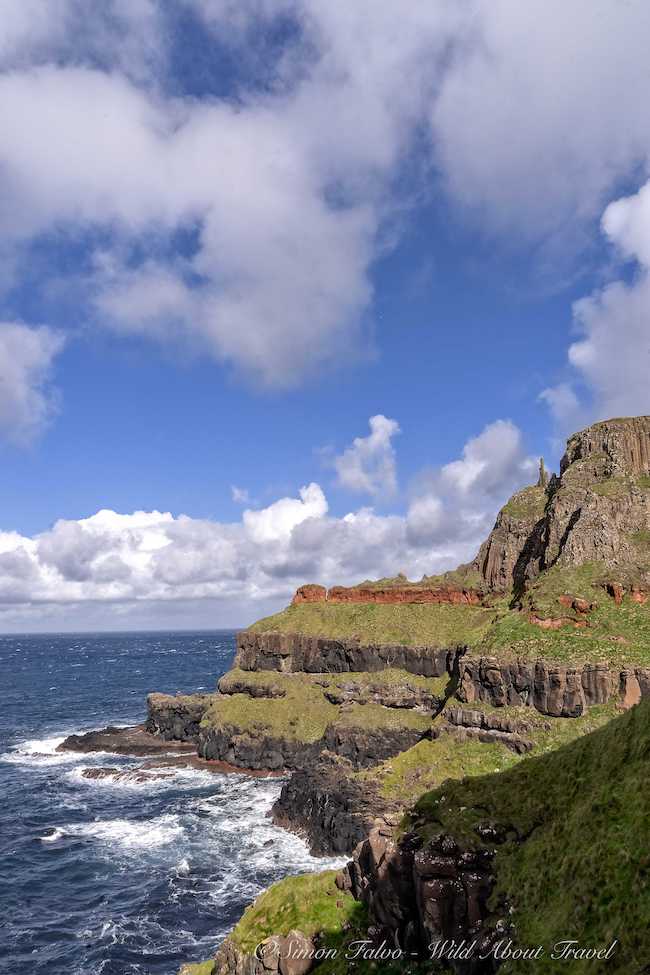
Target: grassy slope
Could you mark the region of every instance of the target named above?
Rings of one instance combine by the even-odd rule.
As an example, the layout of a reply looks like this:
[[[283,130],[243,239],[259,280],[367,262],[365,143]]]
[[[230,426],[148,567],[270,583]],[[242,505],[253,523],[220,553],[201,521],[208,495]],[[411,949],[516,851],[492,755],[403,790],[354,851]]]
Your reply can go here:
[[[650,957],[650,859],[648,855],[650,812],[650,701],[646,701],[599,730],[549,754],[528,758],[502,774],[446,783],[443,787],[422,797],[415,808],[413,824],[425,836],[445,829],[477,847],[481,842],[473,829],[479,822],[496,822],[509,828],[511,836],[528,836],[523,844],[511,839],[498,848],[496,860],[497,887],[492,904],[507,902],[511,907],[519,945],[550,945],[562,939],[574,938],[584,945],[606,945],[616,937],[621,943],[613,961],[570,962],[571,973],[640,972]],[[556,973],[558,964],[547,958],[536,961],[535,973]],[[530,971],[530,961],[504,965],[504,973]]]
[[[365,644],[384,644],[425,645],[442,648],[476,644],[490,623],[493,614],[490,610],[479,607],[421,604],[341,604],[314,603],[291,606],[276,615],[257,621],[250,629],[254,632],[274,632],[297,633],[313,636],[323,636],[333,639],[356,639]]]
[[[471,652],[508,658],[536,659],[540,657],[561,662],[606,661],[618,664],[650,665],[650,599],[644,606],[633,602],[627,596],[620,607],[606,594],[601,584],[604,574],[601,566],[588,565],[575,569],[550,569],[531,587],[523,611],[509,609],[507,599],[494,608],[416,604],[379,605],[371,604],[305,604],[291,607],[276,615],[259,621],[251,629],[257,632],[279,631],[341,639],[357,639],[364,643],[396,643],[437,647],[468,646]],[[579,618],[577,614],[558,603],[558,597],[563,594],[578,596],[597,603],[597,608],[588,616],[589,626],[585,628],[565,626],[558,630],[545,630],[528,621],[529,612],[535,611],[540,616]]]
[[[402,682],[429,688],[433,693],[442,695],[449,678],[429,679],[411,675],[404,671],[391,669],[377,673],[354,673],[319,675],[292,673],[230,671],[223,686],[227,687],[230,682],[243,682],[252,687],[265,687],[284,690],[284,696],[271,698],[253,698],[245,693],[218,695],[202,719],[202,727],[232,727],[247,732],[263,732],[271,736],[305,742],[314,742],[322,738],[328,725],[335,723],[339,728],[386,729],[414,728],[425,733],[431,722],[430,716],[414,710],[391,708],[372,703],[343,707],[330,703],[323,692],[327,687],[353,683],[364,684],[388,684]]]
[[[305,742],[315,742],[322,737],[328,724],[337,719],[339,708],[327,701],[321,690],[305,675],[299,674],[281,677],[277,674],[272,674],[273,684],[281,683],[287,692],[284,697],[270,699],[266,698],[252,698],[244,693],[219,696],[205,714],[201,723],[203,727],[230,727],[250,731],[262,731],[274,737],[280,737]]]
[[[597,563],[588,563],[579,567],[555,567],[544,572],[525,594],[523,612],[502,608],[485,634],[479,648],[481,652],[499,656],[533,658],[540,656],[564,662],[601,661],[623,665],[627,663],[650,664],[650,600],[644,605],[636,604],[627,595],[619,607],[605,591],[602,584],[612,577],[612,571]],[[559,597],[565,594],[585,599],[596,604],[596,608],[587,615],[588,627],[580,628],[565,626],[557,630],[544,630],[528,621],[528,613],[532,612],[541,617],[566,617],[578,620],[580,615],[559,603]]]
[[[416,800],[423,792],[437,788],[448,779],[459,779],[507,770],[528,756],[519,756],[501,743],[485,743],[470,739],[462,741],[444,733],[434,740],[422,740],[409,749],[371,769],[354,773],[361,781],[376,782],[382,795],[389,799],[402,800],[405,805]],[[544,754],[600,727],[618,713],[614,704],[595,706],[579,718],[549,718],[529,708],[521,707],[494,708],[487,704],[478,703],[462,706],[466,709],[476,709],[525,722],[529,727],[523,734],[534,742],[534,755]],[[437,721],[445,719],[443,714]]]

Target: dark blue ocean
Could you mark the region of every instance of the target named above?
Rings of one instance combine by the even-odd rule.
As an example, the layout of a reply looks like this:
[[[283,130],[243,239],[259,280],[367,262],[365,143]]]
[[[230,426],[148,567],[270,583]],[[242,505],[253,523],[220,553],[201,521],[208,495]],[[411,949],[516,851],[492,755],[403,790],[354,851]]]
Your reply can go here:
[[[0,972],[21,975],[175,975],[181,962],[208,958],[246,906],[266,886],[287,874],[325,868],[331,861],[312,859],[301,840],[271,825],[266,815],[281,786],[281,779],[255,779],[178,767],[169,778],[137,784],[84,778],[81,771],[90,765],[133,766],[139,761],[107,754],[81,755],[56,753],[55,747],[68,733],[144,720],[146,693],[212,690],[235,653],[233,632],[0,636],[1,709],[0,718]]]

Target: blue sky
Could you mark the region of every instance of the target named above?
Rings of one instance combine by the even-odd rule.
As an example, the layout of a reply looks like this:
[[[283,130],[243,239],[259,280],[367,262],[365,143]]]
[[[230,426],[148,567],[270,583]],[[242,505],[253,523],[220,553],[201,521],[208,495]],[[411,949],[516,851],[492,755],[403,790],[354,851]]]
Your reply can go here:
[[[351,9],[304,0],[112,1],[88,13],[81,3],[9,2],[0,62],[0,192],[2,271],[0,278],[0,630],[239,625],[282,606],[298,582],[343,582],[403,570],[416,577],[469,559],[510,492],[531,480],[540,452],[557,468],[565,435],[597,418],[648,411],[650,218],[645,50],[650,14],[642,2],[515,3],[413,4],[407,18],[362,0]]]

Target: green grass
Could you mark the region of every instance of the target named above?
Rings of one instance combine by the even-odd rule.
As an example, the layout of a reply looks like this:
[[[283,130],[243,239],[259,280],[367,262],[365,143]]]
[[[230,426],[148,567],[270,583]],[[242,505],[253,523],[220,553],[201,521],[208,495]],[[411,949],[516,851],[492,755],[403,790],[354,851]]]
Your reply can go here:
[[[202,728],[223,727],[308,743],[316,742],[322,738],[328,725],[333,724],[342,729],[349,728],[397,730],[407,728],[425,732],[431,724],[430,716],[408,708],[390,708],[372,703],[343,706],[330,703],[324,695],[325,686],[357,681],[361,684],[381,683],[386,674],[386,683],[394,683],[402,679],[425,686],[429,684],[442,689],[447,685],[447,678],[435,679],[417,678],[403,671],[392,670],[376,674],[356,673],[326,676],[298,673],[282,675],[272,672],[248,672],[232,671],[229,676],[234,680],[240,677],[251,685],[275,686],[285,690],[284,696],[272,698],[253,698],[245,693],[216,695],[201,722]]]
[[[650,474],[645,474],[638,477],[637,482],[638,485],[641,489],[646,490],[650,489]]]
[[[650,546],[650,530],[639,530],[632,535],[632,540],[635,545],[642,549],[648,549]]]
[[[426,604],[342,604],[314,603],[291,606],[280,613],[256,622],[250,629],[254,632],[281,632],[326,637],[332,639],[357,639],[363,644],[401,644],[442,648],[476,644],[488,626],[493,614],[490,610],[481,607]]]
[[[365,920],[365,910],[350,894],[339,891],[334,884],[336,870],[317,874],[309,874],[287,878],[267,889],[246,911],[230,935],[234,943],[245,953],[252,954],[259,943],[272,935],[285,936],[293,929],[311,937],[318,933],[324,943],[341,936],[342,929],[346,924],[359,923]]]
[[[208,960],[200,963],[188,964],[183,965],[178,975],[213,975],[216,963],[214,960]]]
[[[388,687],[395,685],[408,684],[413,687],[429,690],[433,694],[442,696],[449,681],[448,675],[437,678],[430,678],[413,674],[398,668],[389,668],[375,672],[368,671],[316,674],[298,673],[282,674],[275,671],[246,671],[234,668],[221,678],[221,686],[226,688],[240,684],[253,688],[276,688],[285,690],[292,680],[306,681],[324,690],[353,684],[363,690],[369,686]]]
[[[518,760],[517,756],[503,745],[495,743],[482,743],[475,740],[458,741],[454,736],[443,734],[435,740],[422,740],[406,751],[372,769],[357,773],[359,780],[377,784],[381,795],[386,798],[400,800],[406,804],[415,800],[424,792],[435,788],[448,779],[484,774],[508,768]]]
[[[342,708],[336,722],[337,729],[388,730],[412,729],[424,733],[431,727],[431,717],[414,710],[402,708],[391,708],[372,703],[364,704],[355,704]]]
[[[505,770],[530,757],[516,754],[500,742],[486,743],[470,739],[460,741],[452,735],[443,732],[438,738],[422,740],[409,749],[371,769],[355,773],[359,780],[377,784],[381,795],[390,800],[402,800],[404,805],[415,801],[422,793],[436,788],[448,779],[459,779]],[[526,723],[529,729],[521,733],[534,742],[533,755],[545,754],[599,728],[619,713],[615,704],[597,705],[578,718],[549,718],[531,708],[521,707],[495,708],[481,701],[463,708],[496,714]]]
[[[327,701],[322,692],[306,675],[293,674],[284,676],[283,684],[286,688],[286,696],[279,698],[252,698],[247,694],[220,695],[207,711],[201,723],[202,728],[217,727],[227,727],[247,732],[261,732],[270,736],[309,743],[317,741],[322,737],[328,724],[335,720],[340,709]]]
[[[646,786],[650,772],[650,701],[646,701],[594,732],[548,754],[527,758],[503,773],[447,783],[419,799],[409,824],[426,838],[444,830],[463,840],[466,845],[477,848],[483,844],[475,830],[481,822],[497,823],[508,831],[506,842],[497,847],[495,866],[497,885],[490,905],[501,916],[507,903],[516,929],[516,942],[522,945],[553,945],[556,941],[574,938],[584,945],[606,945],[616,938],[621,942],[613,963],[572,961],[570,970],[581,975],[599,975],[607,971],[640,972],[650,956],[650,858],[648,854],[648,823],[650,819],[650,791]],[[557,963],[546,957],[536,962],[535,973],[557,973]],[[529,972],[530,962],[504,964],[503,973]]]
[[[615,498],[619,498],[630,492],[633,483],[630,478],[616,477],[611,477],[601,482],[594,484],[590,487],[592,491],[602,497]]]
[[[535,659],[539,657],[563,663],[606,662],[615,665],[633,663],[641,665],[650,663],[650,604],[638,605],[627,598],[618,607],[602,586],[613,574],[601,563],[588,563],[577,567],[556,566],[545,571],[531,586],[524,597],[522,612],[500,609],[492,625],[486,632],[478,651],[504,659]],[[568,625],[556,630],[544,630],[527,620],[531,611],[542,618],[565,617],[576,620],[583,618],[570,608],[562,605],[558,599],[563,595],[582,598],[597,605],[587,616],[589,627],[577,628]],[[641,570],[625,579],[627,586],[642,579]]]
[[[544,515],[547,499],[546,489],[535,486],[530,486],[513,495],[502,509],[503,513],[518,521],[527,521],[538,522]]]

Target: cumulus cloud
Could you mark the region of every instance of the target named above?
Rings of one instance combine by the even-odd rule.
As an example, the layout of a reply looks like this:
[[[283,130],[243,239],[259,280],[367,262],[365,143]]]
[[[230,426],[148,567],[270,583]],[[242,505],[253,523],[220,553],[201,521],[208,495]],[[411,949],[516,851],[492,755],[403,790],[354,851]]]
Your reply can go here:
[[[605,211],[600,225],[621,259],[635,261],[635,274],[631,281],[616,280],[574,304],[574,322],[580,337],[569,346],[568,359],[574,373],[589,394],[587,398],[579,396],[571,382],[565,382],[542,393],[562,428],[568,428],[579,419],[582,423],[614,416],[650,413],[650,224],[650,181],[635,194],[615,201]]]
[[[29,440],[40,431],[50,418],[56,407],[56,397],[49,387],[49,382],[53,361],[63,346],[63,337],[48,328],[30,328],[20,323],[0,322],[0,434],[15,442],[21,443]]]
[[[81,236],[101,226],[108,241],[94,256],[83,283],[96,320],[123,332],[138,332],[165,341],[182,341],[271,385],[291,385],[314,368],[363,351],[363,315],[373,297],[369,275],[396,165],[408,148],[425,99],[425,78],[431,79],[453,16],[417,2],[407,22],[391,9],[380,13],[367,2],[344,15],[327,6],[297,3],[281,8],[244,2],[236,20],[246,27],[263,9],[270,18],[289,14],[297,25],[295,40],[276,65],[276,79],[263,90],[242,87],[237,100],[169,98],[155,73],[147,82],[125,69],[109,44],[103,60],[98,59],[96,38],[76,33],[81,50],[66,58],[58,32],[53,32],[50,52],[40,49],[47,32],[36,30],[27,45],[24,20],[15,25],[13,68],[0,76],[1,161],[4,187],[0,199],[5,247],[54,229]],[[233,6],[228,4],[195,5],[219,43],[246,44],[251,34],[232,32]],[[142,3],[129,19],[129,37],[155,31],[154,13],[162,5]],[[173,242],[179,230],[193,237],[191,252],[180,256]],[[79,8],[71,2],[63,6],[71,25]],[[109,21],[125,24],[126,4]],[[103,15],[97,17],[99,34],[105,27]]]
[[[354,439],[352,445],[346,448],[341,455],[335,457],[333,462],[337,473],[338,483],[351,491],[373,495],[393,495],[397,489],[396,460],[392,439],[401,432],[398,422],[379,414],[369,418],[370,434],[366,437],[358,437]]]
[[[506,421],[497,421],[467,443],[460,458],[423,477],[405,514],[381,515],[366,506],[337,518],[331,515],[323,489],[313,482],[301,488],[297,497],[283,497],[264,508],[244,510],[239,521],[225,523],[156,511],[124,514],[105,509],[88,518],[58,521],[50,530],[31,537],[0,530],[0,627],[61,626],[120,625],[212,625],[241,623],[281,607],[299,584],[312,580],[327,584],[352,584],[364,578],[406,573],[412,578],[443,571],[471,558],[493,522],[496,509],[516,487],[529,480],[535,466],[525,454],[518,429]]]
[[[579,0],[569,5],[557,0],[473,0],[465,4],[413,0],[406,16],[400,6],[363,0],[347,5],[304,0],[186,0],[184,11],[193,13],[216,44],[245,59],[275,21],[291,25],[283,43],[251,59],[228,97],[184,97],[170,57],[176,42],[169,5],[153,0],[110,0],[89,12],[81,0],[28,0],[5,6],[0,57],[1,248],[12,262],[25,244],[45,233],[63,233],[94,250],[81,277],[88,317],[110,328],[185,344],[271,385],[291,386],[312,370],[368,349],[367,313],[372,301],[371,265],[386,243],[385,225],[408,198],[408,185],[400,176],[416,145],[423,171],[436,164],[453,199],[479,213],[485,228],[536,243],[584,233],[611,187],[648,157],[646,40],[650,26],[650,9],[643,1]],[[178,248],[179,233],[192,244]]]
[[[650,95],[650,77],[646,69],[646,41],[650,27],[650,8],[641,0],[623,4],[605,0],[527,0],[479,0],[468,5],[470,15],[460,28],[450,67],[442,79],[439,96],[431,104],[431,120],[436,152],[452,195],[464,206],[474,209],[490,230],[501,230],[540,243],[559,236],[584,247],[588,221],[597,217],[615,181],[648,158],[650,143],[643,104]]]
[[[481,540],[490,529],[496,506],[517,489],[535,480],[537,462],[525,452],[521,431],[509,420],[499,420],[486,426],[480,434],[467,441],[462,452],[462,457],[428,473],[422,478],[407,513],[407,535],[412,544],[441,544],[462,545],[466,553]]]

